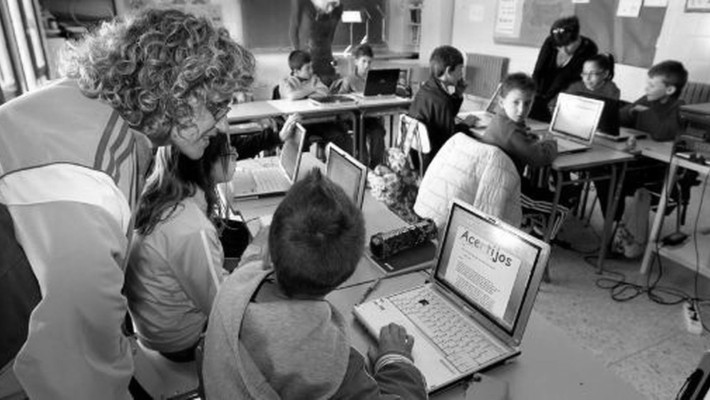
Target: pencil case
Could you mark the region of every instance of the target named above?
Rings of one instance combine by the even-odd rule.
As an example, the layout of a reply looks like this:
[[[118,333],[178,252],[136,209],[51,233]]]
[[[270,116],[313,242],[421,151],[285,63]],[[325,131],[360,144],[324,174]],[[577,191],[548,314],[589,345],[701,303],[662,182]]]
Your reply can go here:
[[[418,246],[429,240],[435,239],[437,235],[437,229],[433,220],[429,219],[404,227],[386,232],[379,232],[373,235],[370,240],[370,250],[373,256],[382,259],[389,257],[407,249]]]

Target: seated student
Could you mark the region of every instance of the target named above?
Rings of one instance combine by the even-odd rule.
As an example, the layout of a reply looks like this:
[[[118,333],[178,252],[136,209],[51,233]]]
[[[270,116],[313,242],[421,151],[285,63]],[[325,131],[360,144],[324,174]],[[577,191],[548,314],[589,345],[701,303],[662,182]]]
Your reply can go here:
[[[590,57],[590,58],[584,62],[581,76],[583,81],[577,81],[573,83],[567,88],[566,92],[572,94],[588,93],[597,95],[616,100],[620,99],[620,91],[616,84],[613,82],[615,61],[613,55],[609,53],[600,53]]]
[[[653,65],[649,70],[644,95],[633,103],[620,109],[620,125],[644,131],[655,141],[672,141],[682,130],[679,111],[683,102],[679,97],[688,79],[688,73],[681,62],[669,60]],[[626,175],[615,217],[617,221],[621,215],[622,222],[617,230],[617,235],[614,239],[614,249],[629,258],[636,258],[642,254],[648,237],[648,220],[651,203],[650,193],[646,190],[636,191],[640,188],[650,186],[661,187],[665,174],[667,163],[644,158],[629,164],[629,170]],[[605,200],[609,192],[609,183],[602,181],[595,184],[602,206],[602,210],[606,216]],[[626,196],[634,196],[634,205],[628,208],[629,213],[625,213],[625,200]]]
[[[334,83],[332,89],[340,93],[364,92],[366,79],[374,54],[372,48],[366,44],[362,44],[356,48],[354,53],[355,63],[355,71],[341,80]],[[369,117],[364,119],[364,130],[367,139],[369,150],[369,156],[367,155],[368,149],[364,149],[366,156],[365,158],[369,160],[368,166],[373,169],[379,164],[383,162],[385,147],[385,129],[381,118],[373,117]]]
[[[425,169],[445,142],[458,130],[469,134],[469,129],[476,121],[467,119],[465,124],[456,125],[455,118],[460,109],[466,84],[462,77],[463,69],[463,56],[460,51],[451,46],[440,46],[433,51],[430,58],[430,78],[424,83],[416,94],[408,111],[408,115],[422,122],[427,128],[431,149],[431,153],[423,155]]]
[[[288,77],[281,81],[278,87],[281,98],[291,100],[296,100],[313,97],[326,96],[330,94],[329,88],[314,74],[310,53],[300,50],[294,50],[289,54],[288,62],[291,73]],[[351,138],[343,124],[338,121],[333,122],[311,123],[304,124],[309,136],[313,135],[317,135],[321,137],[325,140],[333,143],[347,152],[352,153],[353,144]]]
[[[237,152],[228,146],[226,134],[219,134],[212,138],[201,159],[193,161],[182,155],[173,147],[162,147],[158,149],[154,166],[148,178],[138,206],[135,224],[136,233],[132,246],[126,275],[125,288],[129,309],[136,328],[138,339],[148,348],[159,352],[172,361],[185,362],[194,360],[194,350],[204,329],[218,288],[226,272],[222,267],[224,259],[216,222],[220,207],[216,184],[230,180],[234,172]]]
[[[268,256],[247,261],[224,282],[215,302],[206,334],[203,370],[206,397],[212,399],[324,399],[329,398],[378,399],[427,399],[423,377],[411,361],[412,339],[401,326],[390,324],[381,331],[378,347],[372,355],[374,375],[370,376],[363,356],[350,346],[347,319],[324,298],[353,274],[364,250],[365,228],[362,214],[338,185],[314,170],[291,188],[275,212],[268,234]],[[253,244],[260,243],[264,236],[261,232]]]
[[[539,187],[523,174],[526,166],[535,167],[549,166],[557,156],[557,143],[552,137],[540,137],[530,133],[525,121],[531,108],[536,89],[535,83],[530,76],[523,73],[515,73],[507,76],[502,83],[498,101],[499,105],[497,112],[483,135],[480,139],[486,143],[498,146],[512,159],[521,178],[521,203],[523,210],[523,214],[548,214],[554,198],[554,193],[546,187]],[[553,226],[551,238],[555,238],[569,210],[566,199],[561,199]]]

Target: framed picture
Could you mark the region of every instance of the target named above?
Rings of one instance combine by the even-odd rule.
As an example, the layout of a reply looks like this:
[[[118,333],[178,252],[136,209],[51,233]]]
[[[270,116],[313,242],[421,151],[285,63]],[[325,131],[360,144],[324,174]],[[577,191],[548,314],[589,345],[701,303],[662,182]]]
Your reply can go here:
[[[710,0],[686,0],[685,12],[710,12]]]

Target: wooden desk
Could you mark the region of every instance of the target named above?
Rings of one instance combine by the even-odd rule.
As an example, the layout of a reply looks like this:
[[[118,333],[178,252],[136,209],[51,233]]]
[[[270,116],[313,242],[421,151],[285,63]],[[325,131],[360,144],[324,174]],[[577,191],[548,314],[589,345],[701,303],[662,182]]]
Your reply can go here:
[[[400,112],[409,106],[411,99],[399,97],[394,98],[370,99],[358,99],[352,103],[338,104],[330,106],[320,106],[307,99],[299,100],[273,100],[242,103],[233,106],[228,115],[229,123],[236,123],[271,117],[283,116],[296,113],[300,114],[306,119],[318,118],[340,114],[347,114],[352,121],[355,135],[354,142],[355,155],[362,161],[364,152],[362,150],[365,145],[364,118],[379,115],[392,115]]]
[[[514,400],[522,399],[531,400],[565,399],[586,400],[610,399],[621,400],[640,400],[644,398],[628,384],[606,369],[601,361],[594,358],[591,353],[581,348],[561,330],[548,322],[533,310],[522,343],[522,354],[512,361],[486,372],[485,375],[508,383],[509,399]],[[353,287],[334,291],[327,298],[345,317],[351,325],[351,335],[353,346],[364,354],[374,341],[354,318],[351,310],[367,289],[368,285],[360,285]],[[385,279],[369,298],[375,298],[423,283],[426,276],[420,272],[389,279]],[[432,397],[432,399],[443,400],[486,399],[486,397],[477,397],[475,383],[468,390],[468,396],[464,394],[463,386],[459,385]]]

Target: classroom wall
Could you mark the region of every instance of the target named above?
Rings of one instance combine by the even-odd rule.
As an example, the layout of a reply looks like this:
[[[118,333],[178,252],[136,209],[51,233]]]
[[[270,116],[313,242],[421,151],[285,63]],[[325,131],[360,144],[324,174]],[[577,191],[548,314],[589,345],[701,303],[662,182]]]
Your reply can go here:
[[[676,59],[684,63],[689,71],[691,81],[710,82],[710,13],[683,13],[685,1],[670,0],[658,42],[654,63],[668,59]],[[493,43],[493,30],[498,0],[454,0],[454,5],[451,44],[463,51],[489,54],[510,57],[510,72],[520,71],[532,73],[539,49],[530,47],[503,45]],[[622,99],[634,100],[643,94],[647,69],[617,64],[615,81],[621,90]]]

